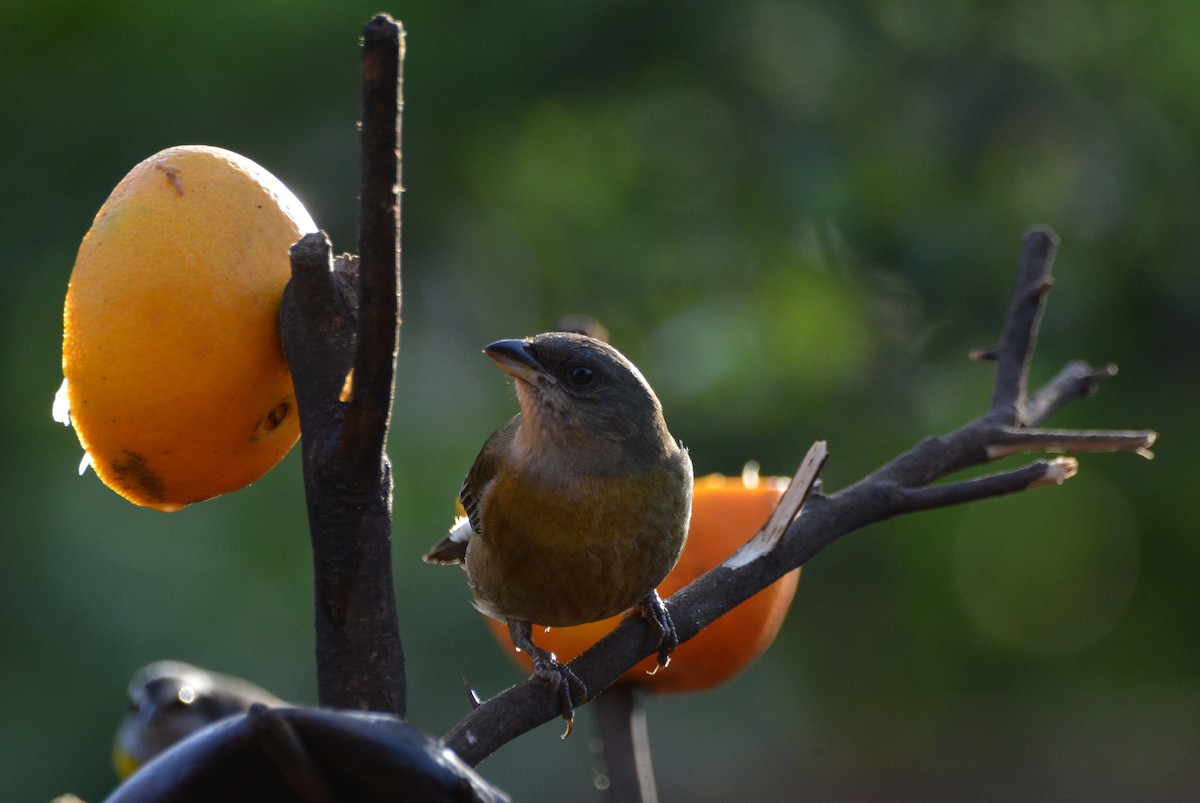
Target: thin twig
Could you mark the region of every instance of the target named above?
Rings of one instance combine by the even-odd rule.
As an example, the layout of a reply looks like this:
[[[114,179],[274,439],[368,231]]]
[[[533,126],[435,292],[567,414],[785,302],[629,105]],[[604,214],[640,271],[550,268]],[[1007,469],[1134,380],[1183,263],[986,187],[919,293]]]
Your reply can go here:
[[[1075,459],[1063,457],[1047,461],[1037,461],[1020,469],[992,474],[958,482],[915,488],[896,489],[897,504],[906,512],[911,512],[965,503],[1021,491],[1044,484],[1060,484],[1075,475],[1078,469],[1078,463]]]
[[[771,515],[760,531],[723,563],[729,568],[735,569],[774,549],[793,519],[799,515],[802,507],[811,492],[828,457],[826,441],[818,441],[812,445]]]
[[[999,346],[993,351],[997,366],[997,378],[991,411],[1006,423],[1019,424],[1024,422],[1029,365],[1034,351],[1048,291],[1052,283],[1050,274],[1058,241],[1054,233],[1044,228],[1034,228],[1025,235],[1017,287]]]
[[[1002,427],[995,430],[987,447],[988,459],[996,459],[1014,454],[1037,452],[1061,453],[1070,452],[1105,452],[1128,451],[1137,453],[1148,458],[1154,457],[1149,450],[1156,440],[1157,434],[1151,431],[1096,431],[1025,429]]]
[[[1071,401],[1093,395],[1098,391],[1100,383],[1117,375],[1117,366],[1111,363],[1098,369],[1094,369],[1086,362],[1074,361],[1067,364],[1060,373],[1029,398],[1026,405],[1025,422],[1027,426],[1038,426]]]

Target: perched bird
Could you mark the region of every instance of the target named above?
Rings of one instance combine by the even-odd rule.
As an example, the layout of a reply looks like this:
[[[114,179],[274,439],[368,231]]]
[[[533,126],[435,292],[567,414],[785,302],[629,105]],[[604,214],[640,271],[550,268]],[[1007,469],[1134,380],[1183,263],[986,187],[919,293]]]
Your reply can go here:
[[[164,660],[149,664],[136,672],[128,687],[129,709],[120,726],[113,747],[113,765],[119,777],[125,779],[153,757],[183,738],[213,722],[247,710],[256,702],[275,708],[287,704],[263,689],[243,679],[213,672],[179,661]]]
[[[427,563],[463,564],[477,610],[506,623],[514,646],[530,656],[536,675],[550,682],[561,695],[564,719],[573,721],[572,686],[586,699],[587,689],[571,670],[532,642],[532,626],[572,626],[606,618],[637,607],[659,632],[659,664],[665,666],[678,641],[665,606],[654,589],[676,563],[684,545],[691,511],[693,476],[689,454],[669,433],[658,399],[637,368],[618,351],[602,341],[574,333],[552,332],[521,340],[498,340],[482,350],[514,379],[521,411],[487,440],[464,481],[459,495],[466,514],[425,557]]]

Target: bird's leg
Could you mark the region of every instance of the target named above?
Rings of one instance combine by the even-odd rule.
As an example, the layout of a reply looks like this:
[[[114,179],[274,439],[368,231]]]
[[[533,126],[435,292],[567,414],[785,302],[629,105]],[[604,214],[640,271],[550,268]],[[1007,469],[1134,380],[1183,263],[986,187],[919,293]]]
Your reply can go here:
[[[560,696],[563,717],[567,722],[567,728],[561,738],[566,738],[571,732],[573,726],[574,706],[572,699],[572,685],[578,691],[581,699],[587,699],[587,690],[585,685],[568,666],[559,663],[553,654],[535,645],[532,639],[532,624],[527,621],[510,618],[506,620],[512,642],[518,651],[524,652],[530,657],[535,675],[551,684]]]
[[[657,672],[658,668],[666,668],[669,664],[671,655],[680,643],[671,617],[658,593],[654,590],[638,604],[637,609],[642,615],[658,633],[658,650],[657,665],[651,673]]]

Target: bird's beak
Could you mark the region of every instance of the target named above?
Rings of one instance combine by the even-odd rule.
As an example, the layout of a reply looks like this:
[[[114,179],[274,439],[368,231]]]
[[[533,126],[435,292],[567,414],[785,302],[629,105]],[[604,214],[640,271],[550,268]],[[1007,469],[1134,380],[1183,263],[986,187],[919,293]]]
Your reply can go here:
[[[515,339],[497,341],[487,346],[483,350],[504,372],[517,379],[533,385],[541,383],[553,383],[555,380],[532,354],[526,341]]]

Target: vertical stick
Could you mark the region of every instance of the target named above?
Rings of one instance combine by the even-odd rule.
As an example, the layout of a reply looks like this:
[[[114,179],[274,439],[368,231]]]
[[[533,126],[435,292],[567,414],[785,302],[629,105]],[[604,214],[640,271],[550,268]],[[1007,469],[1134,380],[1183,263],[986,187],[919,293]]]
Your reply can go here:
[[[606,799],[615,803],[657,803],[658,799],[651,759],[646,715],[635,695],[635,691],[630,684],[616,684],[605,690],[594,702],[604,759],[606,785],[604,789]]]
[[[345,450],[377,451],[385,461],[384,446],[390,420],[400,322],[400,232],[402,69],[404,54],[404,30],[388,16],[380,14],[370,21],[364,29],[362,67],[362,101],[358,244],[359,254],[359,319],[360,347],[354,361],[352,390],[342,437]],[[351,467],[363,481],[375,475],[376,468],[366,463]]]
[[[330,241],[323,233],[308,235],[292,248],[292,277],[281,308],[280,333],[293,377],[301,423],[305,489],[314,565],[316,658],[319,704],[325,707],[391,712],[403,718],[406,711],[405,661],[398,629],[391,564],[391,475],[385,449],[392,399],[399,324],[399,126],[403,28],[383,14],[366,25],[363,40],[363,98],[360,233],[357,304],[346,288],[354,282],[355,260],[342,260],[334,272]]]

